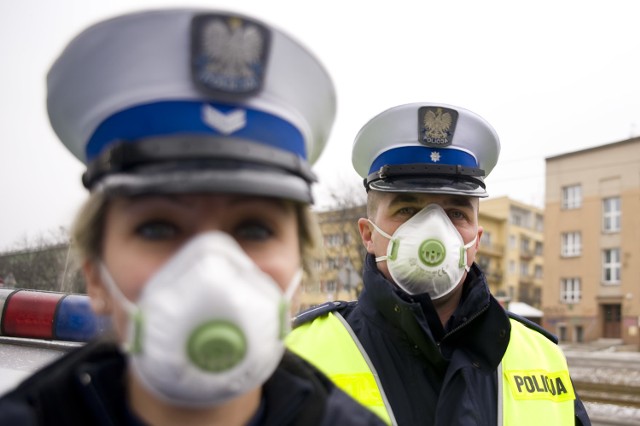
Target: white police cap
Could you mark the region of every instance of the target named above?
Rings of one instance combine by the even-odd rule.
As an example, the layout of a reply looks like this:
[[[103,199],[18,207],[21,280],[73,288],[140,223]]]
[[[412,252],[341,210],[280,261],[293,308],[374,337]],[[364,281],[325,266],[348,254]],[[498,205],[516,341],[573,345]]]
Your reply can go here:
[[[311,202],[311,184],[315,179],[310,167],[322,152],[335,117],[336,103],[334,86],[327,72],[311,53],[287,35],[254,19],[226,12],[184,9],[138,12],[106,20],[87,29],[72,40],[53,65],[48,74],[48,113],[54,131],[71,152],[88,166],[82,180],[88,189],[127,195],[152,192],[226,192],[271,196]]]
[[[456,194],[478,197],[487,197],[484,179],[492,171],[498,160],[500,145],[497,133],[483,118],[468,110],[450,105],[429,103],[412,103],[391,108],[374,117],[359,132],[353,145],[352,160],[355,170],[364,180],[365,188],[388,192],[411,192],[445,194]]]

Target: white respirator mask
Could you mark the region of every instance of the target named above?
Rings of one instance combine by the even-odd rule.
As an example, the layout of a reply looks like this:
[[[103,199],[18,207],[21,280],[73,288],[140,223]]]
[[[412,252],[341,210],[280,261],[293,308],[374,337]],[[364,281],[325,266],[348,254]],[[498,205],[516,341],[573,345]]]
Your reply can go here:
[[[302,271],[298,270],[284,294],[275,281],[251,260],[233,238],[222,232],[207,232],[191,239],[148,280],[135,304],[125,297],[102,263],[101,274],[111,293],[129,314],[129,326],[124,346],[129,355],[130,366],[144,387],[159,398],[174,405],[198,407],[214,406],[262,385],[274,372],[284,353],[284,337],[290,330],[290,301],[301,280]]]
[[[432,300],[439,299],[450,293],[460,282],[465,272],[469,271],[467,264],[467,249],[473,246],[477,239],[477,235],[472,241],[465,245],[462,237],[443,209],[438,204],[429,204],[399,227],[392,236],[381,230],[376,224],[369,220],[377,232],[390,240],[387,250],[387,256],[376,257],[376,262],[386,261],[389,272],[396,284],[410,295],[428,293]]]

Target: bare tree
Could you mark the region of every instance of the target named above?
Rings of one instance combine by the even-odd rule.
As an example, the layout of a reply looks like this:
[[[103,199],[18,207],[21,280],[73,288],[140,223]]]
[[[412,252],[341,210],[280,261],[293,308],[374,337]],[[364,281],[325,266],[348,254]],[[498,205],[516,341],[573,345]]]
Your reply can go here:
[[[70,251],[68,232],[65,228],[61,227],[46,234],[41,234],[32,239],[24,237],[14,245],[11,249],[0,254],[0,278],[3,278],[5,287],[25,288],[38,290],[59,291],[74,293],[85,293],[86,289],[83,278],[73,263]]]

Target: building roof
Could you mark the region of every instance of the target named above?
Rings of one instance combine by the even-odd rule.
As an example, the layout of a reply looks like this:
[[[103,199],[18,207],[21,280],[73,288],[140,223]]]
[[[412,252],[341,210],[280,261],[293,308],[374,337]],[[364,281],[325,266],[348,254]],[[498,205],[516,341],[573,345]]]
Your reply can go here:
[[[521,302],[509,302],[507,310],[513,313],[526,318],[540,318],[543,316],[543,312],[525,303]]]

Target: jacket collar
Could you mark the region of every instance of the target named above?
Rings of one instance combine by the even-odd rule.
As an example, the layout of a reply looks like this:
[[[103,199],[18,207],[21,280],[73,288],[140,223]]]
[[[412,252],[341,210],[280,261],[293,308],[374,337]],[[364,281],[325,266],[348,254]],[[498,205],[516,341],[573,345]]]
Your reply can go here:
[[[433,346],[445,359],[449,359],[454,351],[461,348],[473,354],[474,359],[488,368],[496,368],[505,352],[509,339],[510,323],[504,310],[490,293],[485,277],[477,265],[473,264],[464,283],[463,295],[460,303],[443,330],[439,322],[437,314],[431,302],[423,297],[411,297],[383,276],[378,269],[374,257],[367,254],[364,269],[364,289],[359,299],[359,304],[367,316],[374,318],[381,315],[386,323],[395,329],[399,329],[431,359],[434,357]]]

